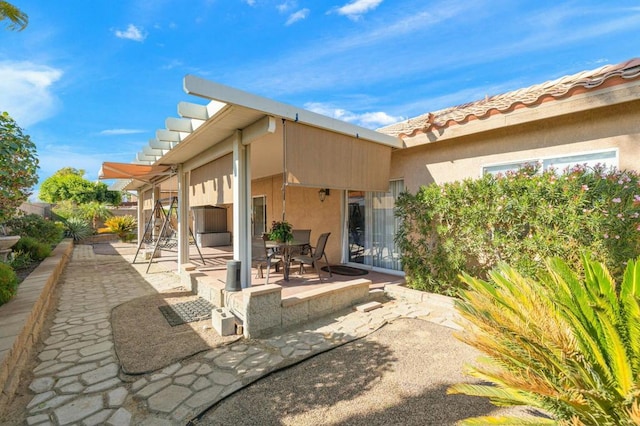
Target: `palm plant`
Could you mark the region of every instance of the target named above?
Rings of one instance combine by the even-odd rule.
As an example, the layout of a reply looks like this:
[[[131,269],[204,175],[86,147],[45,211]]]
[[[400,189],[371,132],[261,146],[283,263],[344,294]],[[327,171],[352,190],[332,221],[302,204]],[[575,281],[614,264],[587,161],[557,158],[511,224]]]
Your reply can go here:
[[[0,21],[7,19],[11,22],[7,25],[8,29],[22,31],[28,24],[28,16],[18,8],[6,1],[0,1]]]
[[[105,221],[105,226],[109,228],[113,232],[117,234],[122,241],[124,241],[130,233],[131,234],[136,228],[137,224],[136,220],[133,216],[129,215],[123,216],[114,216],[110,218]]]
[[[448,392],[487,397],[496,405],[507,406],[521,405],[539,408],[549,413],[556,419],[534,418],[534,424],[554,424],[593,425],[640,425],[640,259],[628,262],[621,286],[617,288],[606,267],[583,254],[584,279],[580,279],[562,260],[554,259],[548,260],[546,272],[537,280],[525,277],[504,264],[490,273],[490,282],[463,275],[463,280],[471,289],[461,292],[462,300],[457,303],[457,309],[465,321],[465,332],[457,337],[489,355],[477,365],[470,368],[469,373],[492,384],[458,384],[450,388]],[[524,418],[483,417],[465,420],[462,424],[528,424]]]

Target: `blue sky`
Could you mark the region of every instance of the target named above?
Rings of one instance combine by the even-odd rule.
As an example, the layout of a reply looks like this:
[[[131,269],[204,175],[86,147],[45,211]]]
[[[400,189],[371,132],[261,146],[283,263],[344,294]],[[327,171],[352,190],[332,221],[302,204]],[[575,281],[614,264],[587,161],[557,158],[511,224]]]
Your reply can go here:
[[[41,181],[63,167],[85,169],[87,179],[95,180],[102,161],[130,162],[169,117],[176,117],[179,101],[207,103],[182,91],[182,79],[188,73],[374,129],[426,113],[590,69],[640,56],[640,1],[509,1],[349,0],[312,1],[298,0],[190,0],[74,1],[11,0],[29,16],[29,26],[21,33],[0,28],[0,110],[7,110],[37,145]]]

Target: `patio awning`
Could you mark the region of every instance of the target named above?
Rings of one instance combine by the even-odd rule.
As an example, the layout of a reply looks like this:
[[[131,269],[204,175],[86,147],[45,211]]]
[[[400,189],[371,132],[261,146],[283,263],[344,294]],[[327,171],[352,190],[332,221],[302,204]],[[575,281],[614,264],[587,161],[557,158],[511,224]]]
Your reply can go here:
[[[170,165],[150,165],[126,163],[108,162],[103,162],[103,163],[98,175],[99,179],[132,179],[147,182],[158,176],[164,176],[172,174]]]

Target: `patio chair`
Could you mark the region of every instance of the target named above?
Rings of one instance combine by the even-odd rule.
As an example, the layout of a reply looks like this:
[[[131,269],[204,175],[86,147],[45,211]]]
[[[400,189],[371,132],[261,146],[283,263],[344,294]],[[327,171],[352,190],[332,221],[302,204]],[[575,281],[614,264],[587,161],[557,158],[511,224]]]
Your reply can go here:
[[[319,236],[315,249],[312,247],[309,255],[298,255],[293,257],[292,260],[300,263],[300,268],[299,273],[304,274],[304,265],[310,265],[314,267],[319,277],[321,283],[322,281],[322,277],[320,273],[320,267],[319,262],[323,256],[327,266],[330,278],[332,274],[331,270],[325,251],[326,244],[330,233],[324,233]]]
[[[252,261],[256,266],[257,270],[256,278],[264,278],[263,269],[266,265],[267,271],[267,275],[266,284],[268,284],[269,275],[271,266],[275,266],[276,272],[279,272],[279,268],[282,262],[282,258],[280,254],[271,249],[267,248],[266,243],[269,239],[269,234],[263,234],[262,238],[254,238],[252,241]]]
[[[310,238],[311,230],[309,229],[293,229],[292,232],[294,241],[307,243],[301,247],[299,253],[296,253],[296,255],[309,255],[311,252]]]

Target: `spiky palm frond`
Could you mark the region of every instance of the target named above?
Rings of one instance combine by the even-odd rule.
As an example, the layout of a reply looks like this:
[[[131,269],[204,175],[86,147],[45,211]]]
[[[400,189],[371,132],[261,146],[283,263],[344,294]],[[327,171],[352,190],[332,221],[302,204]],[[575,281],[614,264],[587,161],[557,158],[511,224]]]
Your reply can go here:
[[[463,319],[464,332],[456,336],[487,354],[486,361],[469,368],[469,374],[493,384],[461,384],[451,387],[449,392],[487,397],[497,405],[527,405],[545,410],[565,424],[601,425],[634,424],[640,411],[637,400],[640,394],[640,259],[627,265],[622,284],[618,290],[606,267],[582,255],[584,276],[581,280],[560,258],[547,261],[547,271],[536,280],[525,277],[506,265],[495,268],[486,282],[463,274],[461,278],[470,288],[462,293],[456,306]],[[492,418],[479,418],[474,420],[491,424]]]
[[[28,15],[21,11],[20,9],[6,1],[0,1],[0,21],[7,19],[11,22],[7,27],[11,30],[16,30],[21,31],[27,27],[28,23]]]

